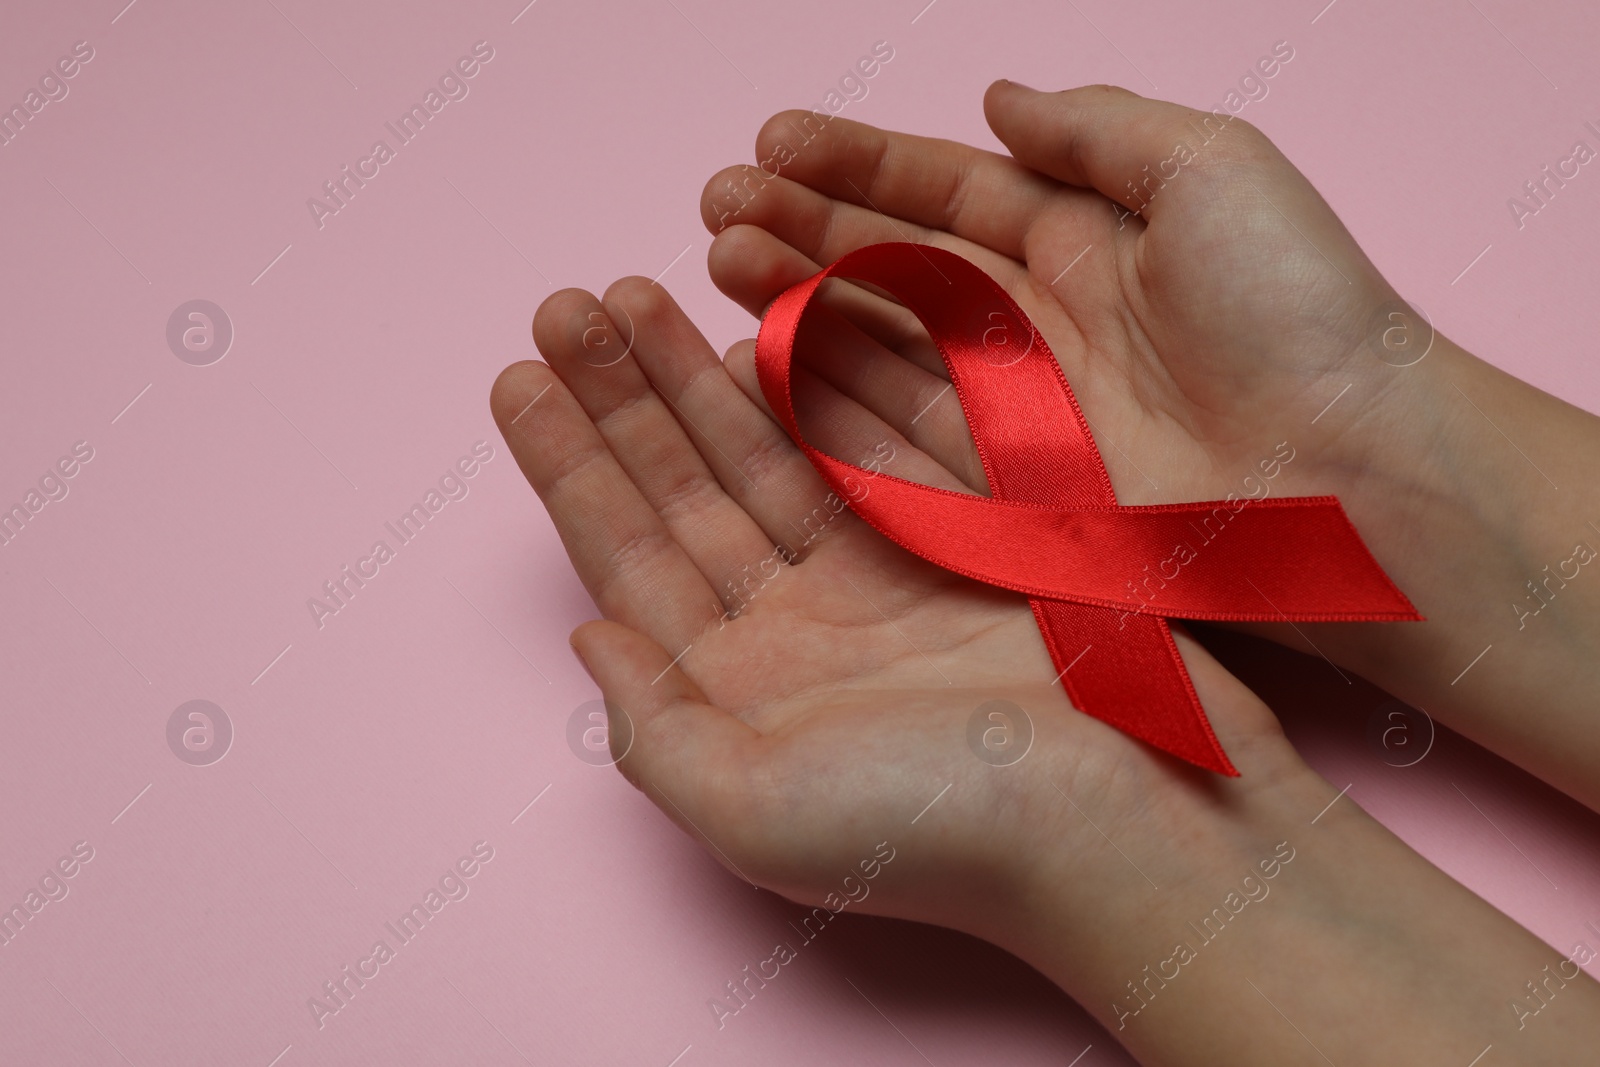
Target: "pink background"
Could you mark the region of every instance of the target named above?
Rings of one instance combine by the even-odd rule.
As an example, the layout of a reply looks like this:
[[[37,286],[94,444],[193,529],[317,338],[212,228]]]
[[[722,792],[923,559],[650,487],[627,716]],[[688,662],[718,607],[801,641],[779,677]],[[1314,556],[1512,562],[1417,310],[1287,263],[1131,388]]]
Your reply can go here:
[[[1127,1063],[1113,1040],[1038,976],[998,951],[951,933],[847,915],[719,1033],[705,1004],[746,964],[762,959],[800,909],[737,882],[612,771],[585,766],[566,746],[567,717],[596,693],[565,647],[565,634],[594,611],[487,415],[486,390],[500,366],[533,354],[528,320],[552,288],[659,273],[720,349],[755,327],[706,280],[697,194],[717,167],[747,159],[760,120],[782,107],[814,105],[878,39],[896,53],[845,116],[997,147],[980,116],[981,89],[999,75],[1044,88],[1102,81],[1209,108],[1279,39],[1297,54],[1246,111],[1312,178],[1398,288],[1468,348],[1578,405],[1600,408],[1591,316],[1600,260],[1600,175],[1583,174],[1519,231],[1505,202],[1600,119],[1600,19],[1592,5],[1428,2],[1230,0],[1206,5],[912,0],[771,5],[715,0],[368,3],[39,0],[7,5],[0,31],[0,102],[15,103],[80,39],[95,56],[0,154],[4,383],[0,393],[0,504],[18,503],[55,460],[86,440],[95,456],[0,554],[0,903],[9,908],[80,839],[95,856],[0,954],[0,1062],[10,1064],[673,1063],[1061,1064]],[[1377,690],[1347,687],[1320,663],[1229,641],[1231,661],[1278,706],[1313,764],[1424,853],[1564,952],[1600,919],[1600,819],[1450,733],[1414,767],[1388,767],[1366,741]],[[306,1002],[479,839],[495,849],[469,888],[319,1031]],[[469,88],[319,230],[305,203],[480,39],[495,51]],[[469,488],[319,630],[305,604],[480,439],[495,451]],[[219,363],[191,367],[167,348],[167,317],[195,297],[223,307],[237,335]],[[192,698],[220,704],[236,732],[225,760],[191,767],[167,747],[167,718]]]

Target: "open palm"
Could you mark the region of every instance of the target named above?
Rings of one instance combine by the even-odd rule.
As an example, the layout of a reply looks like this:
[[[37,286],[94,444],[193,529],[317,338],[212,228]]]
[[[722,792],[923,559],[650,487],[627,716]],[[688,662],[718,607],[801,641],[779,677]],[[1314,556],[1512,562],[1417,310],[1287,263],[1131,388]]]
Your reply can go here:
[[[1195,770],[1070,709],[1025,599],[948,574],[898,548],[859,520],[836,497],[762,407],[746,340],[722,361],[659,285],[624,278],[599,299],[574,289],[551,296],[534,319],[534,338],[549,363],[515,363],[497,380],[491,403],[503,434],[548,510],[583,581],[607,620],[579,627],[572,641],[612,707],[613,747],[628,778],[742,878],[814,904],[884,840],[899,851],[891,890],[875,894],[864,909],[974,929],[973,914],[993,913],[1017,854],[1042,836],[1103,848],[1079,803],[1103,826],[1120,826],[1125,843],[1167,836],[1198,812],[1269,781],[1294,760],[1269,712],[1195,644],[1180,636],[1182,651],[1220,738],[1246,776],[1242,783]],[[930,484],[978,490],[909,442],[901,430],[843,397],[817,373],[798,371],[797,406],[820,416],[811,439],[834,455]],[[981,704],[1009,700],[1031,721],[1034,748],[1013,767],[984,762],[969,744],[970,723]],[[1005,728],[1028,729],[1014,713]]]

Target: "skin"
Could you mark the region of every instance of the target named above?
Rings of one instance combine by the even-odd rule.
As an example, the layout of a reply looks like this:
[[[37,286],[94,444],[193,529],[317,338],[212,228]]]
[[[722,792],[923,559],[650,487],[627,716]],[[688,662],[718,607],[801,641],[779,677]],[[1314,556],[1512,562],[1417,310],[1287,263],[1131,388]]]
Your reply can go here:
[[[1590,805],[1600,808],[1600,731],[1593,729],[1600,670],[1600,582],[1555,579],[1535,595],[1524,584],[1555,573],[1581,539],[1600,548],[1600,425],[1595,418],[1498,370],[1446,339],[1405,306],[1308,181],[1253,127],[1101,85],[1051,94],[1000,81],[985,96],[986,115],[1014,158],[835,119],[808,145],[796,134],[808,112],[775,115],[757,136],[757,160],[793,158],[780,168],[729,167],[706,184],[701,214],[716,237],[708,260],[714,282],[751,312],[850,249],[881,241],[910,239],[950,249],[977,263],[1009,291],[1049,341],[1090,420],[1122,504],[1221,498],[1286,440],[1297,453],[1274,493],[1338,496],[1378,559],[1428,618],[1427,624],[1260,627],[1257,632],[1357,672]],[[887,343],[841,347],[827,371],[839,391],[899,426],[944,388],[938,361],[905,319],[872,305],[856,318],[889,323],[876,331]],[[983,484],[957,404],[947,395],[911,428],[912,440],[975,486]],[[1174,174],[1182,143],[1194,157],[1163,187],[1156,178],[1143,199],[1128,189],[1151,173]]]
[[[660,285],[628,277],[599,297],[565,289],[540,306],[532,331],[546,362],[514,363],[496,381],[490,404],[510,448],[544,504],[604,618],[575,630],[572,645],[612,706],[612,740],[633,734],[618,768],[736,875],[806,905],[820,904],[883,841],[896,850],[858,910],[938,923],[989,939],[1027,959],[1083,1003],[1147,1063],[1467,1062],[1489,1043],[1527,1062],[1570,1062],[1573,1049],[1600,1039],[1600,992],[1577,968],[1421,859],[1343,798],[1299,759],[1268,709],[1183,632],[1178,643],[1214,729],[1243,776],[1229,780],[1192,768],[1069,708],[1025,600],[945,573],[898,549],[828,499],[828,489],[765,410],[747,341],[718,357]],[[1536,618],[1503,637],[1482,620],[1552,556],[1593,493],[1593,476],[1560,457],[1596,443],[1594,420],[1492,369],[1440,337],[1411,367],[1419,325],[1303,177],[1257,131],[1234,119],[1146,201],[1123,186],[1195,133],[1201,114],[1101,86],[1048,95],[998,82],[984,100],[991,125],[1015,158],[834,119],[804,146],[793,134],[803,112],[775,116],[756,141],[764,172],[738,167],[712,178],[703,200],[714,282],[753,313],[845,251],[882,240],[917,240],[958,251],[1003,284],[1047,338],[1087,413],[1123,504],[1220,497],[1287,439],[1296,453],[1274,493],[1339,495],[1374,553],[1431,621],[1403,626],[1257,628],[1366,675],[1591,803],[1600,765],[1591,732],[1595,594],[1576,578]],[[987,487],[936,356],[901,309],[849,285],[833,286],[795,390],[808,438],[833,455],[932,485],[979,493]],[[1272,895],[1249,905],[1169,983],[1128,990],[1248,873]],[[999,698],[1026,711],[1035,739],[1023,761],[1001,768],[976,759],[966,740],[976,708]],[[1457,393],[1480,397],[1574,502],[1539,500],[1526,465]],[[1483,643],[1531,636],[1519,654],[1477,664],[1465,689],[1448,679]],[[1544,709],[1537,722],[1513,721],[1506,693]],[[1268,881],[1262,862],[1292,853]]]

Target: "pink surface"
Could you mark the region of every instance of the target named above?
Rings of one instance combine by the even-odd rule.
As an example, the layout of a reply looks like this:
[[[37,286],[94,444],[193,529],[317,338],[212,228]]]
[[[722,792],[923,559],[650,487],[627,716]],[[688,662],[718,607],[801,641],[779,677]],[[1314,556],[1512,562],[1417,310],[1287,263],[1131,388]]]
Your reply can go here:
[[[20,502],[61,457],[93,451],[0,557],[0,658],[6,743],[0,753],[0,904],[18,901],[83,840],[94,853],[0,953],[0,1064],[643,1063],[1063,1063],[1091,1044],[1082,1066],[1129,1062],[1112,1039],[1038,976],[996,950],[946,932],[848,915],[720,1032],[705,1002],[782,935],[798,908],[735,881],[611,770],[584,765],[566,744],[568,717],[596,694],[565,646],[565,634],[594,611],[487,416],[486,389],[501,365],[533,354],[528,319],[552,288],[658,273],[720,347],[755,327],[707,282],[697,194],[716,167],[748,158],[756,127],[773,110],[815,104],[878,39],[895,55],[846,116],[995,146],[978,108],[983,86],[1000,75],[1045,88],[1101,80],[1209,107],[1278,39],[1296,56],[1246,112],[1308,173],[1399,288],[1465,346],[1578,405],[1600,409],[1591,317],[1600,257],[1600,178],[1583,174],[1519,229],[1505,202],[1600,120],[1600,14],[1577,2],[1545,4],[1536,18],[1507,0],[1277,4],[937,3],[751,5],[723,0],[421,4],[73,0],[0,15],[0,103],[17,103],[82,40],[94,53],[0,152],[5,389],[0,390],[0,504]],[[1366,738],[1380,692],[1345,685],[1318,663],[1230,641],[1230,659],[1277,704],[1314,765],[1436,862],[1565,952],[1600,915],[1600,820],[1449,733],[1412,768],[1386,766]],[[306,204],[481,41],[493,52],[426,127],[319,228]],[[196,298],[223,308],[235,334],[223,359],[196,367],[168,347],[168,317]],[[189,719],[173,712],[193,699],[220,706],[234,731],[225,759],[203,766],[178,758]],[[345,1008],[318,1027],[306,1002],[383,938],[398,946]],[[384,930],[466,856],[446,904],[410,944]],[[305,604],[346,566],[378,569],[336,615],[316,621]],[[437,488],[445,505],[403,546],[384,528]],[[360,562],[379,538],[399,547],[383,564]],[[477,441],[493,456],[450,478]]]

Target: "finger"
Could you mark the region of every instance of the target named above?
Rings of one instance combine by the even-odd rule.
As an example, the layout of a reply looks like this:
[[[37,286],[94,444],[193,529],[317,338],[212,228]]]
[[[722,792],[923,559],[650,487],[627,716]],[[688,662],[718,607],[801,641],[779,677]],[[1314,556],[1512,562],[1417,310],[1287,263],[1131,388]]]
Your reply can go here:
[[[770,555],[773,546],[743,508],[725,492],[700,451],[714,453],[714,446],[690,440],[668,404],[652,386],[636,357],[647,350],[659,359],[674,350],[704,348],[706,357],[716,359],[699,332],[672,306],[677,315],[648,314],[641,320],[614,319],[600,302],[583,290],[569,289],[553,295],[540,306],[533,323],[535,342],[585,411],[618,464],[714,589],[721,591],[726,579],[745,565]]]
[[[1225,150],[1237,150],[1250,127],[1242,121],[1144,97],[1115,86],[1093,85],[1048,94],[1003,79],[989,86],[983,102],[990,127],[1020,163],[1071,185],[1092,189],[1151,220],[1182,195],[1183,185],[1172,195],[1157,195],[1203,149],[1212,158]]]
[[[969,484],[910,441],[893,426],[807,368],[795,366],[793,380],[793,399],[800,427],[806,440],[820,451],[873,472],[887,473],[926,485],[967,493],[988,491],[980,469],[977,484]],[[755,367],[755,342],[747,340],[731,346],[724,363],[742,391],[770,415],[770,409],[761,391]]]
[[[874,243],[899,242],[936,246],[951,251],[976,264],[1009,289],[1022,282],[1023,266],[1014,259],[944,231],[886,215],[871,208],[841,201],[781,176],[767,179],[764,188],[744,206],[737,221],[762,228],[819,264],[831,263],[846,253]],[[731,168],[732,172],[755,171],[755,168]],[[713,218],[707,218],[707,225],[715,229]]]
[[[840,201],[782,176],[765,179],[761,192],[742,207],[737,222],[759,227],[770,232],[817,263],[829,263],[856,247],[888,241],[933,243],[938,234],[931,228],[904,221],[898,222],[880,213]],[[712,229],[712,218],[706,215],[711,206],[705,196],[722,180],[737,180],[759,171],[744,165],[727,168],[711,179],[702,198],[702,215]]]
[[[725,353],[723,360],[730,377],[750,401],[755,405],[770,419],[776,420],[776,416],[760,387],[755,361],[756,342],[752,337],[734,343]]]
[[[714,239],[708,257],[708,272],[720,291],[761,319],[768,305],[785,290],[817,273],[822,268],[796,249],[757,226],[741,225],[731,227]],[[829,278],[819,288],[815,307],[827,307],[856,325],[865,334],[922,369],[949,380],[941,356],[915,315],[906,307],[843,278]]]
[[[790,523],[819,505],[830,493],[826,484],[782,428],[753,403],[729,376],[726,367],[664,288],[642,279],[623,279],[609,289],[604,302],[614,317],[632,322],[637,332],[632,357],[703,457],[725,494],[758,526],[762,536],[762,553],[739,560],[740,567],[767,555],[777,543],[790,547],[793,559],[803,554],[796,545]]]
[[[695,655],[693,648],[679,660],[650,638],[613,622],[591,622],[579,627],[571,636],[572,646],[603,693],[607,706],[610,740],[619,771],[687,833],[703,842],[730,870],[749,881],[731,853],[742,851],[738,814],[750,807],[749,777],[761,758],[761,736],[755,729],[710,703],[684,667]]]
[[[1045,285],[1042,276],[1030,277],[1030,267],[953,235],[904,223],[875,212],[835,200],[799,184],[780,178],[770,181],[762,196],[750,202],[743,217],[750,223],[729,229],[726,241],[778,260],[761,262],[748,282],[738,280],[747,268],[726,252],[718,253],[720,283],[752,307],[774,280],[803,280],[799,273],[808,265],[831,263],[846,253],[865,246],[890,241],[931,245],[957,254],[980,269],[1024,308],[1041,309],[1040,288],[1050,289],[1097,324],[1106,321],[1107,299],[1121,292],[1117,256],[1088,256],[1093,246],[1077,246],[1078,238],[1040,253],[1040,261],[1056,271]],[[865,306],[861,326],[928,371],[944,375],[942,363],[916,318],[902,307],[898,316],[886,312],[882,326],[872,325],[872,306]],[[1053,288],[1076,262],[1087,257],[1088,261],[1071,280],[1072,295]],[[752,227],[766,232],[790,250],[765,243],[749,232]],[[1117,228],[1110,210],[1100,221],[1114,235]],[[934,272],[944,273],[924,254]]]
[[[1172,623],[1172,637],[1219,743],[1237,769],[1245,776],[1268,772],[1272,764],[1279,764],[1286,753],[1281,723],[1270,708],[1213,655],[1207,647],[1194,638],[1183,624]]]
[[[805,255],[759,227],[735,224],[714,237],[707,254],[708,275],[720,292],[738,304],[754,318],[762,320],[770,303],[784,291],[817,273],[822,267]]]
[[[702,194],[702,214],[714,234],[732,223],[749,222],[745,210],[777,176],[803,184],[838,200],[871,207],[926,228],[948,231],[1014,258],[1021,259],[1023,236],[1057,185],[1008,158],[951,141],[890,132],[846,119],[835,119],[819,127],[810,112],[786,110],[765,122],[755,141],[759,166],[726,169],[709,181]]]
[[[613,456],[594,425],[549,366],[527,360],[502,370],[491,391],[491,408],[497,424],[526,478],[544,503],[579,576],[604,615],[637,629],[669,647],[681,648],[720,614],[722,601]]]
[[[945,139],[888,131],[847,119],[834,119],[797,146],[798,136],[807,132],[808,111],[787,111],[771,117],[758,132],[755,148],[759,175],[776,172],[841,201],[865,206],[928,228],[946,231],[1015,259],[1024,259],[1024,240],[1031,226],[1062,191],[1060,185],[1006,156]],[[720,188],[713,185],[707,189],[727,200],[726,178]]]
[[[808,315],[796,345],[802,349],[801,366],[897,432],[899,436],[975,491],[985,491],[988,483],[956,393],[946,375],[929,373],[888,349],[844,317],[823,306]]]
[[[803,350],[799,362],[873,414],[971,488],[982,491],[988,484],[941,356],[916,316],[904,307],[850,284],[830,288],[835,279],[829,279],[806,318],[806,332],[796,345]],[[757,226],[734,226],[715,239],[708,262],[714,282],[736,301],[747,297],[750,304],[770,302],[766,290],[775,284],[785,288],[816,273],[810,259]]]

